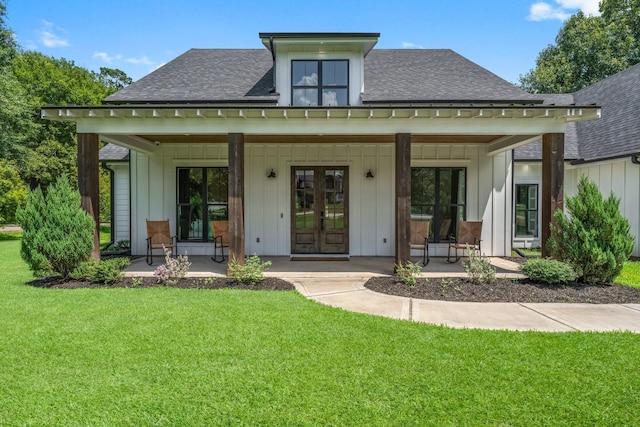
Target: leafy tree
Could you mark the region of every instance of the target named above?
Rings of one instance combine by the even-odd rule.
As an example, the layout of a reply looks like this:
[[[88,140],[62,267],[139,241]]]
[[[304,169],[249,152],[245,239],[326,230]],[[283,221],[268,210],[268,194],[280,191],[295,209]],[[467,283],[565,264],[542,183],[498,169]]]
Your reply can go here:
[[[631,234],[628,220],[620,214],[619,205],[620,200],[611,193],[608,199],[604,200],[596,185],[583,176],[578,185],[578,194],[574,197],[567,197],[566,202],[568,217],[560,209],[553,214],[558,226],[551,225],[553,236],[547,243],[553,257],[570,264],[579,276],[581,281],[611,283],[620,274],[624,263],[629,257],[633,249],[634,238]]]
[[[640,62],[640,0],[603,0],[600,7],[601,16],[585,16],[581,11],[568,19],[558,33],[554,45],[550,45],[541,51],[536,61],[536,67],[520,78],[520,84],[523,89],[536,93],[571,93],[588,86]]]
[[[13,34],[5,25],[6,11],[5,1],[0,0],[0,158],[11,159],[21,167],[24,163],[26,152],[23,148],[22,144],[27,137],[31,129],[31,122],[28,107],[24,99],[24,92],[12,71],[12,63],[18,54],[17,47]]]
[[[17,207],[24,205],[27,195],[27,190],[18,173],[17,169],[6,160],[0,159],[0,225],[15,222],[15,215]]]
[[[73,189],[66,177],[61,177],[48,188],[45,196],[40,187],[29,193],[25,207],[18,209],[16,216],[23,229],[21,253],[24,259],[34,273],[38,273],[49,268],[66,278],[81,263],[89,259],[93,246],[93,239],[95,224],[92,218],[81,207],[79,191]]]
[[[64,58],[58,59],[35,52],[28,51],[20,54],[13,62],[13,70],[25,94],[34,128],[24,144],[28,152],[28,159],[23,170],[22,175],[32,189],[42,184],[45,188],[59,176],[66,175],[75,183],[76,173],[76,131],[74,123],[45,120],[40,119],[40,108],[45,105],[99,105],[105,97],[130,83],[131,79],[123,71],[101,67],[100,73],[91,72]]]

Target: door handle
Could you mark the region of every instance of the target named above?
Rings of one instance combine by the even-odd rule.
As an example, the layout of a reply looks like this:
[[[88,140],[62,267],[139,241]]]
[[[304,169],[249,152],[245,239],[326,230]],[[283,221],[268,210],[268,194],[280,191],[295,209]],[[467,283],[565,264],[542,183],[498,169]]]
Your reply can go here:
[[[320,230],[323,231],[324,231],[324,224],[325,220],[324,211],[321,211],[320,214]]]

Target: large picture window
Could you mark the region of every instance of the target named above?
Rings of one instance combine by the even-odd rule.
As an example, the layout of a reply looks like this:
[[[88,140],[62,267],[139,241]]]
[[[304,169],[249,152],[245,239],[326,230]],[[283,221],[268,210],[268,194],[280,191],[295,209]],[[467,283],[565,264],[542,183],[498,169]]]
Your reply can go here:
[[[411,169],[411,220],[418,220],[430,221],[429,240],[433,242],[448,240],[448,237],[456,233],[458,222],[466,219],[466,168],[458,168],[416,167]]]
[[[516,184],[515,231],[516,236],[529,237],[538,237],[538,184]]]
[[[292,106],[344,106],[348,105],[348,60],[294,60],[292,63]]]
[[[212,240],[211,220],[228,220],[228,168],[224,167],[216,168],[177,168],[177,193],[178,241],[207,241]]]

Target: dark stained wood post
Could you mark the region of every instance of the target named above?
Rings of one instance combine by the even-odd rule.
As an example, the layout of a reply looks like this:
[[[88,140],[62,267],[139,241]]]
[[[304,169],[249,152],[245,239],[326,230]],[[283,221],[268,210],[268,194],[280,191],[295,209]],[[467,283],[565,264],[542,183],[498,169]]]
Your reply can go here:
[[[564,133],[543,134],[542,145],[542,190],[541,213],[542,217],[541,232],[542,257],[549,257],[549,252],[546,247],[548,239],[551,237],[550,223],[556,225],[556,221],[553,217],[554,211],[563,209],[564,186]]]
[[[99,227],[99,159],[98,155],[99,151],[99,139],[97,134],[89,133],[77,133],[77,156],[78,178],[78,187],[81,198],[81,207],[94,219],[96,226],[94,233],[94,244],[91,256],[94,260],[99,260],[100,256]]]
[[[405,133],[400,133],[395,136],[396,151],[395,174],[395,187],[396,201],[395,206],[396,210],[395,214],[396,218],[395,249],[395,265],[404,265],[410,261],[410,200],[411,178],[411,134]]]
[[[229,167],[228,176],[228,190],[229,198],[228,202],[229,228],[229,260],[235,260],[244,265],[245,249],[244,216],[244,135],[241,133],[229,133],[228,138]]]

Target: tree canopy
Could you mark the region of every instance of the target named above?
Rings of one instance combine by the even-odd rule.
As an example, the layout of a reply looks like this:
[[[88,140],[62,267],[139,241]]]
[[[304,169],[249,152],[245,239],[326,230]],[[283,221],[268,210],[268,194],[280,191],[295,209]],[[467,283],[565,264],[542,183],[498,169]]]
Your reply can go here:
[[[550,45],[541,51],[536,61],[536,67],[520,78],[520,86],[531,93],[571,93],[584,88],[640,62],[640,0],[602,0],[600,7],[601,16],[587,16],[579,12],[568,19],[558,33],[554,45]]]

